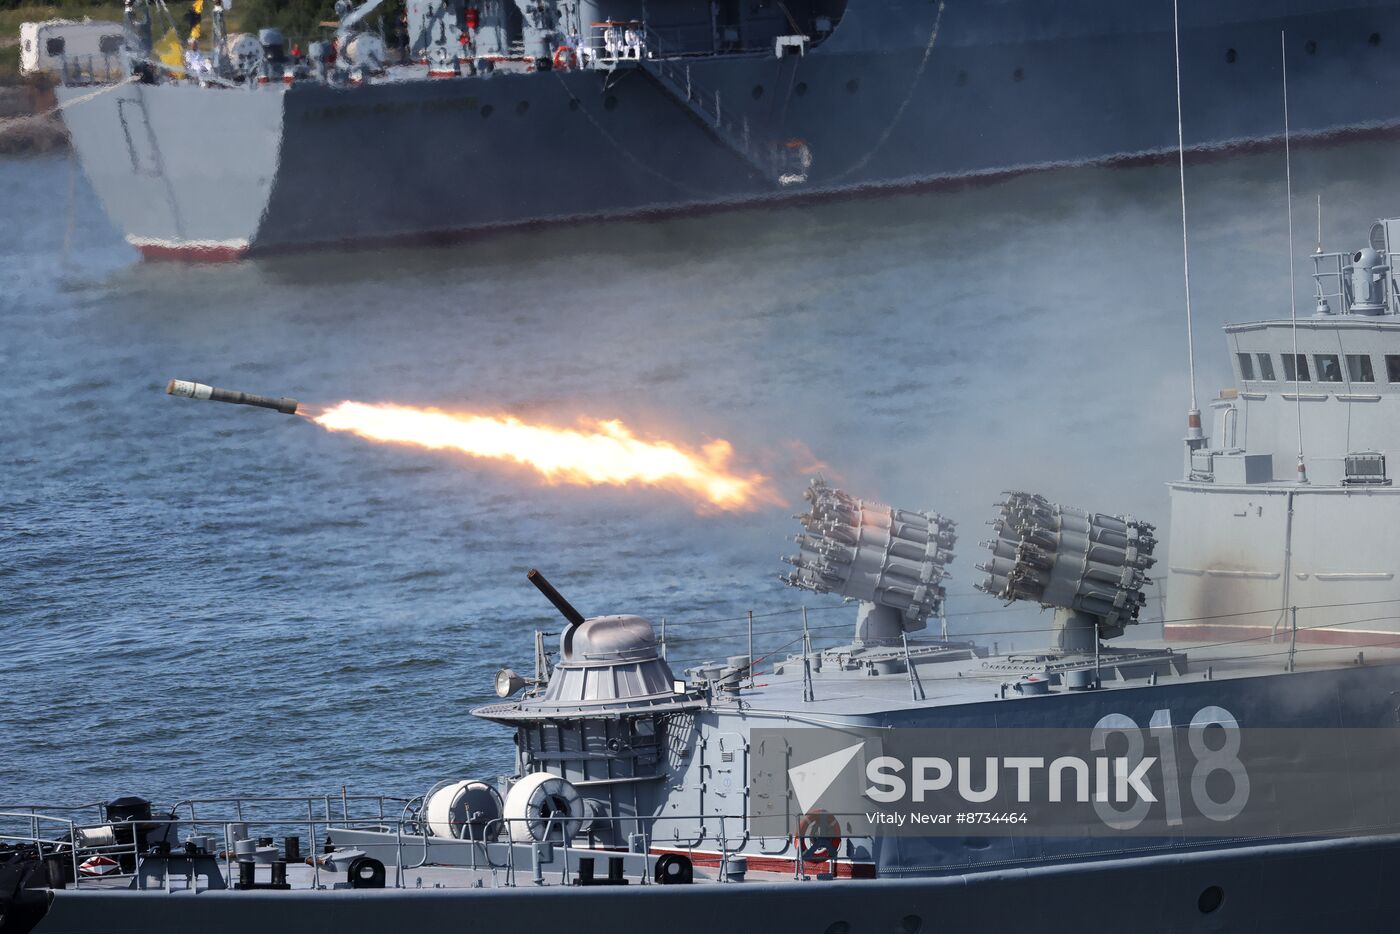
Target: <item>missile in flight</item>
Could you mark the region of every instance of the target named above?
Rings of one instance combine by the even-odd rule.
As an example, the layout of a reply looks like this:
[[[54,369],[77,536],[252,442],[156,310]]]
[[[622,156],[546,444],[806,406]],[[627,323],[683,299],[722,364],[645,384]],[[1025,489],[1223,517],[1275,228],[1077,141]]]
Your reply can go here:
[[[266,408],[290,415],[297,415],[299,404],[295,399],[262,396],[218,388],[191,381],[172,379],[167,383],[166,392],[173,396]]]

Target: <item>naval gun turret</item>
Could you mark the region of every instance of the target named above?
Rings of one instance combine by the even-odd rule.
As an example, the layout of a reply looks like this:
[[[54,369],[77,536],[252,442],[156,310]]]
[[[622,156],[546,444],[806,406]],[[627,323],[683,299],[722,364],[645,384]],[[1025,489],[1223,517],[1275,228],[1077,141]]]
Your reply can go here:
[[[649,620],[635,615],[584,616],[535,569],[527,577],[568,623],[559,634],[559,652],[545,684],[517,699],[476,708],[473,714],[516,729],[520,779],[504,796],[503,814],[514,840],[565,840],[577,832],[612,845],[627,845],[637,817],[658,807],[657,793],[665,776],[668,743],[682,748],[693,741],[693,726],[685,716],[705,706],[704,693],[673,677]],[[502,693],[510,694],[528,682],[503,672]],[[556,815],[539,826],[525,817],[543,813]]]

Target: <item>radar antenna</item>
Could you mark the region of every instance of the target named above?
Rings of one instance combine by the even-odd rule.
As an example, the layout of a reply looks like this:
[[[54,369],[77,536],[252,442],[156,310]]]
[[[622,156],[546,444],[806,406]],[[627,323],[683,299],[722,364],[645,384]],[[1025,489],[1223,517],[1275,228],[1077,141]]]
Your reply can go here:
[[[857,499],[816,477],[803,495],[810,505],[809,512],[795,517],[806,530],[792,539],[800,546],[798,554],[783,557],[797,569],[779,578],[789,585],[818,593],[834,593],[860,602],[855,643],[860,644],[898,645],[907,633],[926,629],[928,617],[941,612],[946,595],[943,585],[956,541],[955,522],[935,512],[896,509],[870,500]]]
[[[1038,603],[1043,607],[1055,607],[1056,648],[1067,654],[1089,654],[1098,652],[1098,640],[1119,637],[1127,625],[1136,623],[1146,600],[1141,589],[1151,582],[1145,573],[1156,562],[1152,555],[1156,542],[1154,525],[1130,517],[1101,514],[1056,504],[1036,494],[1008,491],[999,516],[992,523],[998,536],[983,545],[991,550],[991,558],[976,568],[988,575],[976,588],[1010,602],[1021,600]]]

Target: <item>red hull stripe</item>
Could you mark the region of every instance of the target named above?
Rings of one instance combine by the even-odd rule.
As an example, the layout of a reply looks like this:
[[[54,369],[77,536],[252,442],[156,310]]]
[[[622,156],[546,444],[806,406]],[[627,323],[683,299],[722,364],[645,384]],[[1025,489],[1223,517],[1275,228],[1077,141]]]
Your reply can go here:
[[[747,861],[748,869],[754,871],[779,872],[791,874],[795,872],[796,859],[748,854],[730,854],[744,856]],[[649,850],[653,855],[672,854],[684,855],[691,859],[694,865],[709,868],[720,868],[720,854],[713,852],[653,847]],[[835,874],[836,878],[871,879],[876,878],[875,864],[838,859]],[[832,871],[830,861],[804,861],[804,870],[809,876]]]
[[[178,261],[196,263],[220,263],[233,262],[241,259],[248,254],[248,247],[198,245],[162,244],[144,243],[137,247],[145,259],[160,261]]]

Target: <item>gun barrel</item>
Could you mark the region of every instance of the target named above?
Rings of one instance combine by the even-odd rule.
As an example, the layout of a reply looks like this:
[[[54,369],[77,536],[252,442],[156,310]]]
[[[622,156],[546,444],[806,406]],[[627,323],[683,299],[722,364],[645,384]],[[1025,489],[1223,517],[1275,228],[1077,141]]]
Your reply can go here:
[[[558,592],[538,570],[532,568],[527,574],[527,578],[555,607],[569,622],[572,626],[576,626],[584,622],[584,616]]]
[[[275,410],[284,414],[293,415],[297,413],[299,404],[296,400],[288,398],[276,398],[223,389],[185,380],[173,379],[168,382],[166,389],[167,394],[194,399],[214,401],[232,404],[247,405]]]

